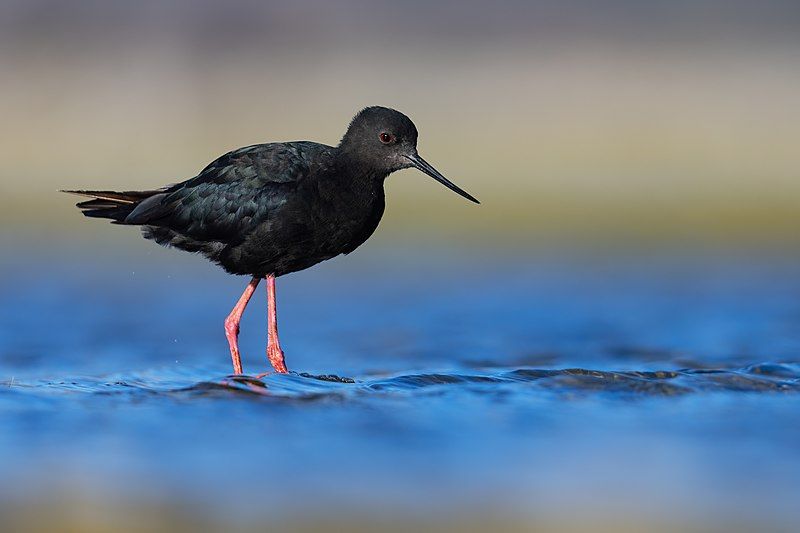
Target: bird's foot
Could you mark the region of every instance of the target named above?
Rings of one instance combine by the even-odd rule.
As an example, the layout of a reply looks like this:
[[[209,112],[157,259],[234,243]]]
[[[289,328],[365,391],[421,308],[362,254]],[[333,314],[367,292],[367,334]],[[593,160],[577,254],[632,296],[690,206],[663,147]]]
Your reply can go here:
[[[285,360],[283,351],[281,350],[280,346],[270,344],[267,349],[267,355],[270,362],[273,367],[277,373],[281,373],[285,374],[289,372],[285,364]]]
[[[256,375],[255,378],[259,380],[261,380],[268,376],[280,374],[288,374],[288,370],[285,372],[283,372],[275,370],[270,370]]]

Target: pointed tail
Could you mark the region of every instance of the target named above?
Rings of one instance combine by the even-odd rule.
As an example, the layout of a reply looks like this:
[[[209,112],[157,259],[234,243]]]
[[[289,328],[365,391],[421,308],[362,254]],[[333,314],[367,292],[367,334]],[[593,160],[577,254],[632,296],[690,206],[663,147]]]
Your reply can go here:
[[[63,192],[91,198],[92,199],[76,204],[86,217],[111,219],[113,224],[126,224],[125,219],[136,207],[141,202],[164,191],[159,190],[149,191],[127,191],[123,192],[109,191],[67,190],[61,190]]]

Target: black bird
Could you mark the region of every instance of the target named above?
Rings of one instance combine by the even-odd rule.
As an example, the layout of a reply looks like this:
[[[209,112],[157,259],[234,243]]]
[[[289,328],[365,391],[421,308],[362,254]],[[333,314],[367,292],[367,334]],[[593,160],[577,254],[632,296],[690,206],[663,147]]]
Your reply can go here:
[[[352,252],[374,232],[384,212],[384,180],[391,172],[412,167],[417,168],[472,202],[480,202],[448,180],[417,153],[417,128],[407,116],[393,109],[375,106],[363,109],[354,117],[337,147],[306,141],[259,144],[234,150],[213,161],[194,178],[159,190],[122,192],[77,190],[67,192],[93,198],[77,204],[86,217],[111,219],[114,224],[142,226],[143,236],[160,244],[202,254],[232,274],[252,276],[251,281],[224,323],[235,374],[243,373],[238,344],[239,323],[245,308],[261,279],[266,277],[268,300],[268,359],[277,372],[287,372],[277,330],[275,277],[301,270],[336,256]]]

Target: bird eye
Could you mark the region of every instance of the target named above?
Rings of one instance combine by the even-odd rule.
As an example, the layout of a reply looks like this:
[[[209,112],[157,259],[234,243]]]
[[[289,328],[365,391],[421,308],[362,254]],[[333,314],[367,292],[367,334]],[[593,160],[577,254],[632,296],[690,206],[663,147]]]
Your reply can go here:
[[[389,144],[395,141],[395,135],[386,132],[382,132],[379,136],[380,140],[383,144]]]

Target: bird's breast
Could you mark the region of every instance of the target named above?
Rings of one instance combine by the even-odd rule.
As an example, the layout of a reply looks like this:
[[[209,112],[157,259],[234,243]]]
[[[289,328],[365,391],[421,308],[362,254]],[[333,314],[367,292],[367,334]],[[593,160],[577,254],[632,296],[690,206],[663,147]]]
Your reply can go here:
[[[328,252],[336,255],[351,252],[366,241],[373,233],[377,227],[384,211],[385,204],[382,187],[380,191],[342,191],[327,203],[316,226],[326,228],[319,236],[324,249]]]

